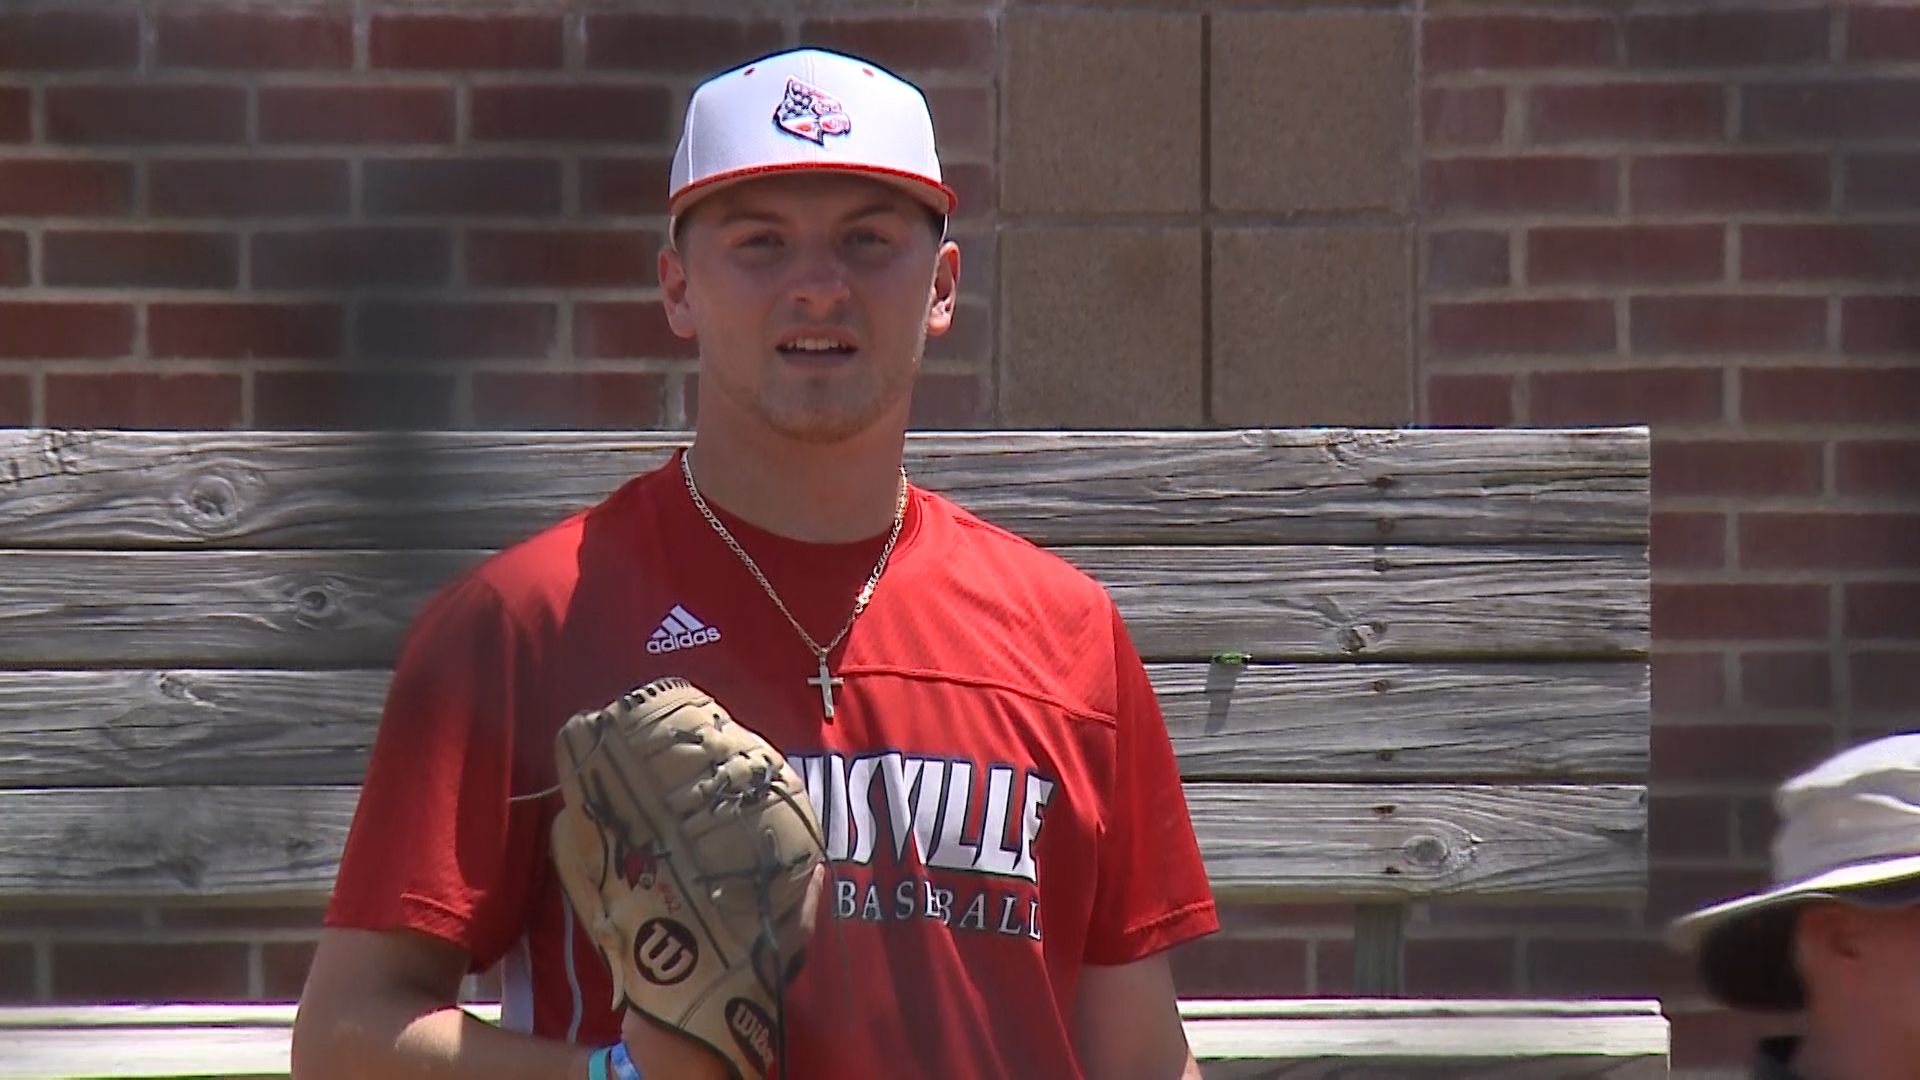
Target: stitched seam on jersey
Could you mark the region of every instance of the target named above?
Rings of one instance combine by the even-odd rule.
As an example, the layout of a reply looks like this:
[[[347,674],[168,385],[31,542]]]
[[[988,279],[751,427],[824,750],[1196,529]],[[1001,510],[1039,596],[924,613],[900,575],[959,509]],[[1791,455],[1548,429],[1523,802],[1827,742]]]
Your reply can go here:
[[[562,945],[565,971],[571,995],[571,1016],[566,1037],[569,1042],[577,1041],[583,1014],[582,994],[576,970],[574,943],[575,920],[571,903],[562,903],[565,931]]]
[[[1123,930],[1121,937],[1136,936],[1190,916],[1215,907],[1215,903],[1212,899],[1197,900],[1143,922],[1132,925]]]
[[[840,669],[842,675],[887,675],[916,680],[952,683],[974,688],[995,689],[1060,710],[1071,718],[1117,729],[1118,721],[1116,717],[1070,704],[1046,694],[995,679],[965,675],[941,671],[881,665],[850,665]]]

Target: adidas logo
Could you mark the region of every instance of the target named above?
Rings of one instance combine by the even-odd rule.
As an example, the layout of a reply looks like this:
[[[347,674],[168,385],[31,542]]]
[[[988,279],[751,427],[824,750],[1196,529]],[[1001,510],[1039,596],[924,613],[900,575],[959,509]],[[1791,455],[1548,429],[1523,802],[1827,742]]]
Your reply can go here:
[[[657,655],[716,642],[722,638],[719,628],[706,625],[677,603],[671,608],[647,643],[647,652]]]

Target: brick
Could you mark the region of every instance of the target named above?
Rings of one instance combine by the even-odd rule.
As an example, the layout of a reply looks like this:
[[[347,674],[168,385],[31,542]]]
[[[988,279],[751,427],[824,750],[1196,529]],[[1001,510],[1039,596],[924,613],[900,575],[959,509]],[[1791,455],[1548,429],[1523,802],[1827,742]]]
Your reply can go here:
[[[0,142],[27,142],[32,136],[32,93],[27,87],[0,87]]]
[[[1502,87],[1492,86],[1463,88],[1429,88],[1422,92],[1422,126],[1424,139],[1429,145],[1444,146],[1477,145],[1499,142],[1503,136],[1506,108],[1506,94]]]
[[[946,334],[927,340],[926,360],[964,362],[973,367],[990,367],[996,338],[994,333],[995,321],[993,311],[984,304],[967,303],[963,301],[956,310],[952,324]]]
[[[1302,211],[1399,210],[1410,206],[1413,191],[1407,166],[1415,139],[1412,23],[1397,16],[1250,14],[1213,15],[1210,58],[1211,202],[1218,209],[1291,214]]]
[[[1629,309],[1630,336],[1635,354],[1755,354],[1821,350],[1826,342],[1827,301],[1815,297],[1712,296],[1648,296],[1631,298]]]
[[[1912,356],[1920,353],[1920,300],[1910,295],[1845,297],[1841,302],[1842,350],[1853,355],[1897,355]]]
[[[1001,207],[1017,213],[1192,213],[1201,209],[1204,135],[1202,21],[1196,16],[1109,12],[1089,13],[1009,13],[1004,87],[1009,104],[1001,152]],[[1155,152],[1140,153],[1139,134],[1154,132]],[[1233,66],[1231,57],[1214,56],[1216,77]],[[1234,148],[1215,146],[1216,170]],[[1114,109],[1114,101],[1127,100],[1128,108]],[[936,131],[945,133],[936,114]],[[1220,109],[1231,104],[1215,98]]]
[[[1846,178],[1843,198],[1847,208],[1854,210],[1909,210],[1920,208],[1920,152],[1882,152],[1849,155],[1846,160]]]
[[[997,206],[997,181],[993,166],[988,164],[961,162],[942,165],[942,180],[955,192],[956,200],[955,218],[964,221],[992,214]]]
[[[1600,903],[1577,904],[1567,902],[1528,904],[1500,901],[1478,903],[1450,898],[1431,905],[1426,910],[1427,920],[1436,928],[1468,928],[1506,932],[1518,927],[1539,928],[1572,928],[1591,929],[1597,926],[1629,927],[1637,924],[1637,913],[1625,905]]]
[[[1550,227],[1532,229],[1527,236],[1527,277],[1530,284],[1654,285],[1707,282],[1725,278],[1724,232],[1719,225],[1684,226]]]
[[[29,70],[36,71],[133,68],[139,61],[139,16],[133,12],[66,13],[45,11],[0,17],[0,70]]]
[[[558,325],[555,306],[541,303],[409,303],[385,302],[366,305],[360,312],[356,332],[357,354],[365,357],[415,359],[541,359],[550,353]]]
[[[340,355],[344,312],[339,306],[327,304],[220,302],[200,303],[153,303],[148,305],[147,354],[156,358],[199,358],[222,359],[285,358],[322,359]]]
[[[1910,717],[1916,702],[1920,702],[1920,650],[1897,651],[1887,650],[1856,652],[1849,658],[1854,707],[1864,710],[1891,710]]]
[[[1727,701],[1727,693],[1723,656],[1719,653],[1675,653],[1663,643],[1657,641],[1650,661],[1650,674],[1654,712],[1663,716],[1671,713],[1717,709]]]
[[[256,158],[154,162],[149,165],[149,205],[154,216],[219,217],[313,214],[344,214],[349,207],[350,169],[345,161]]]
[[[269,1001],[297,1000],[302,993],[316,946],[310,942],[267,942],[260,945],[260,957],[263,995]]]
[[[617,287],[655,284],[657,270],[656,257],[660,239],[654,232],[627,230],[573,230],[505,231],[479,230],[469,234],[466,253],[468,281],[476,285],[569,288]]]
[[[1682,640],[1787,640],[1825,637],[1828,630],[1828,589],[1823,585],[1704,584],[1655,584],[1652,589],[1655,639]]]
[[[780,23],[771,19],[742,19],[688,15],[644,14],[590,14],[585,17],[586,61],[589,67],[646,69],[704,75],[725,70],[778,49],[785,37]]]
[[[269,429],[445,428],[452,424],[455,381],[450,375],[329,370],[320,372],[296,371],[262,371],[254,377],[254,426]]]
[[[1435,375],[1426,380],[1426,423],[1447,426],[1504,426],[1512,424],[1515,418],[1513,403],[1514,386],[1511,377],[1495,375],[1475,375],[1457,376]]]
[[[452,89],[444,86],[357,86],[293,87],[267,86],[259,89],[258,120],[261,140],[270,143],[365,145],[369,144],[450,143],[454,137],[454,102]]]
[[[248,994],[248,947],[237,943],[167,944],[125,942],[105,943],[54,942],[51,954],[53,998],[67,1004],[148,1001],[214,1002],[243,1000]]]
[[[1821,760],[1832,750],[1834,733],[1830,724],[1769,724],[1761,728],[1749,723],[1676,725],[1656,723],[1651,730],[1652,778],[1655,789],[1671,783],[1771,785]]]
[[[23,375],[0,375],[0,425],[13,426],[28,426],[32,421],[32,383],[30,377]],[[0,986],[5,986],[6,975],[0,971]],[[4,990],[0,990],[0,995],[4,995]]]
[[[134,174],[130,163],[82,159],[28,158],[0,161],[0,216],[84,216],[125,215],[131,207]]]
[[[1434,303],[1429,306],[1428,340],[1435,358],[1456,358],[1518,354],[1537,355],[1612,352],[1616,346],[1613,302],[1601,300],[1521,300]]]
[[[1846,7],[1846,55],[1849,59],[1868,61],[1920,60],[1920,13],[1905,5],[1854,4]]]
[[[1233,938],[1218,935],[1189,944],[1171,953],[1176,989],[1182,997],[1212,998],[1269,997],[1281,994],[1305,995],[1307,988],[1307,943],[1301,939]]]
[[[369,60],[375,69],[464,70],[552,69],[563,65],[562,20],[558,15],[509,15],[495,12],[475,16],[374,14],[369,23]]]
[[[1818,495],[1823,485],[1823,446],[1814,442],[1740,440],[1684,441],[1673,439],[1656,440],[1652,453],[1655,500],[1676,496],[1753,495],[1765,496]]]
[[[994,22],[991,16],[918,14],[908,17],[809,18],[801,22],[800,39],[807,44],[862,57],[898,72],[940,71],[990,72],[996,64],[996,38]]]
[[[463,216],[557,214],[561,208],[561,174],[559,161],[538,159],[428,159],[420,160],[372,160],[363,164],[363,207],[370,216],[404,215]]]
[[[238,425],[241,418],[241,381],[238,375],[114,373],[90,374],[48,374],[45,378],[45,418],[50,426],[163,428],[230,428]],[[78,991],[61,989],[62,961],[56,959],[56,995],[66,998]],[[176,986],[161,994],[178,998]]]
[[[1428,233],[1425,272],[1425,279],[1429,288],[1435,290],[1502,287],[1510,283],[1510,246],[1508,233],[1488,230],[1436,230]]]
[[[1731,803],[1726,797],[1714,795],[1675,795],[1655,792],[1650,798],[1648,829],[1649,853],[1656,860],[1675,858],[1718,859],[1727,857],[1733,841],[1733,819]],[[1530,963],[1538,955],[1530,948]],[[1531,987],[1539,990],[1540,984],[1536,981]]]
[[[1428,16],[1423,32],[1422,65],[1428,74],[1475,70],[1565,69],[1613,64],[1616,55],[1613,25],[1610,20],[1590,17],[1569,18],[1523,15]]]
[[[473,377],[473,407],[476,423],[497,427],[639,429],[659,426],[663,415],[664,377],[658,373],[605,372],[523,373],[480,372]]]
[[[126,355],[131,351],[134,328],[133,309],[122,304],[61,302],[0,302],[0,357],[18,359],[112,358]]]
[[[1835,444],[1836,490],[1843,495],[1876,495],[1904,499],[1920,498],[1920,439],[1888,440],[1843,440]]]
[[[29,943],[0,944],[0,1004],[21,1005],[34,1003],[37,999],[35,950]]]
[[[168,904],[154,909],[160,928],[175,929],[224,931],[236,937],[236,931],[285,931],[317,933],[323,924],[324,909],[276,904],[271,906],[179,905]]]
[[[1745,567],[1777,569],[1920,569],[1920,514],[1876,513],[1747,513],[1741,516],[1738,540],[1741,563]]]
[[[1677,212],[1816,211],[1825,209],[1829,202],[1829,167],[1823,154],[1741,153],[1638,155],[1629,164],[1629,205],[1635,213]]]
[[[1741,278],[1753,281],[1910,280],[1920,277],[1920,225],[1870,224],[1808,224],[1804,225],[1745,225],[1741,227]]]
[[[1747,708],[1763,710],[1819,709],[1829,707],[1833,702],[1831,661],[1827,654],[1815,652],[1767,652],[1746,654],[1741,657],[1740,668],[1741,701]]]
[[[1410,294],[1408,235],[1401,229],[1215,229],[1212,242],[1211,420],[1237,426],[1318,424],[1397,426],[1412,420],[1412,376],[1407,329],[1414,303]],[[1276,362],[1273,342],[1288,341],[1287,362]]]
[[[1829,13],[1824,9],[1749,11],[1730,10],[1691,14],[1630,15],[1626,24],[1627,60],[1632,66],[1659,69],[1693,68],[1762,67],[1824,63],[1828,54]]]
[[[1920,79],[1858,78],[1812,82],[1758,83],[1741,87],[1742,136],[1748,140],[1811,140],[1824,141],[1920,135]]]
[[[266,12],[204,12],[161,16],[156,23],[156,59],[161,66],[218,69],[287,70],[343,69],[352,67],[354,59],[352,19],[348,16],[317,13],[285,14]]]
[[[1427,210],[1440,217],[1475,214],[1509,216],[1540,214],[1612,213],[1618,204],[1618,169],[1613,161],[1596,158],[1531,157],[1527,158],[1460,158],[1426,162],[1422,171],[1422,192]]]
[[[1201,365],[1206,333],[1201,294],[1202,239],[1199,229],[1071,228],[1022,228],[1000,234],[1001,286],[999,301],[1004,360],[999,418],[1015,426],[1195,426],[1205,416]]]
[[[47,141],[58,143],[99,145],[108,144],[213,144],[242,142],[246,134],[246,91],[231,86],[133,85],[125,86],[51,86],[43,89]]]
[[[1736,798],[1733,803],[1739,855],[1750,858],[1766,859],[1770,854],[1773,838],[1778,828],[1779,818],[1770,795]]]
[[[474,139],[552,142],[651,142],[669,138],[679,123],[678,115],[671,115],[670,95],[664,87],[647,85],[494,85],[474,87],[471,92],[471,129]]]
[[[1920,411],[1920,369],[1763,368],[1741,371],[1741,415],[1749,421],[1886,423],[1909,424]]]
[[[1662,941],[1652,938],[1623,939],[1537,940],[1529,942],[1527,964],[1528,990],[1546,998],[1602,998],[1650,995],[1669,996],[1690,983],[1692,959],[1668,949]]]
[[[991,157],[1000,151],[994,136],[995,98],[989,88],[971,86],[926,87],[925,93],[939,142],[943,162],[971,157]]]
[[[1725,126],[1725,93],[1718,83],[1618,83],[1587,85],[1547,85],[1534,88],[1527,96],[1527,136],[1534,142],[1547,143],[1589,140],[1615,140],[1636,142],[1713,140],[1722,134]]]
[[[659,301],[639,302],[596,302],[575,304],[573,315],[573,353],[576,358],[589,359],[663,358],[694,358],[698,356],[697,343],[674,335]]]
[[[0,232],[0,287],[20,287],[30,283],[29,247],[26,234],[21,232]]]
[[[200,288],[232,287],[238,284],[238,239],[227,234],[177,231],[48,231],[42,237],[42,278],[47,285]]]
[[[1509,995],[1515,990],[1514,979],[1516,943],[1510,939],[1416,939],[1407,942],[1404,963],[1407,994],[1428,998],[1469,998],[1488,999]],[[1329,988],[1323,983],[1320,989],[1324,994]],[[1350,959],[1346,969],[1351,973]]]
[[[982,387],[982,379],[974,374],[951,372],[923,372],[915,381],[909,416],[909,427],[916,430],[963,429],[978,427],[987,418],[989,397]]]
[[[665,209],[670,188],[670,156],[584,160],[580,167],[581,204],[583,212],[591,214],[657,214]]]
[[[1718,513],[1659,511],[1652,513],[1650,521],[1650,551],[1653,564],[1663,570],[1678,569],[1712,569],[1724,566],[1727,560],[1726,518]]]
[[[428,229],[390,228],[342,228],[322,230],[265,231],[255,234],[251,253],[253,286],[264,288],[359,288],[383,286],[443,284],[448,278],[451,262],[451,240],[445,232]]]
[[[1920,582],[1873,582],[1862,584],[1850,584],[1844,587],[1845,620],[1844,629],[1849,638],[1860,639],[1870,638],[1920,640]]]

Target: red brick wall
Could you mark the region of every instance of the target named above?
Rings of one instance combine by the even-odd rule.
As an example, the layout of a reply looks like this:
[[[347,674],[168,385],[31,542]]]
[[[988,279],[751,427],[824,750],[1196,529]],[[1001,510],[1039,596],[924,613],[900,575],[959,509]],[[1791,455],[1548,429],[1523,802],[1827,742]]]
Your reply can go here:
[[[1407,964],[1414,993],[1661,996],[1676,1019],[1676,1062],[1689,1068],[1737,1059],[1754,1025],[1709,1009],[1650,931],[1671,914],[1753,882],[1764,866],[1770,784],[1843,743],[1920,720],[1920,40],[1916,8],[1792,1],[1743,5],[1413,1],[1321,7],[1408,29],[1407,209],[1351,219],[1414,236],[1405,383],[1418,387],[1417,411],[1388,422],[1554,425],[1651,422],[1655,432],[1654,878],[1648,903],[1612,909],[1420,910]],[[966,298],[957,332],[938,346],[915,416],[923,426],[1031,422],[1039,409],[1007,405],[1008,370],[1053,363],[1005,346],[996,182],[1023,144],[1006,133],[1035,102],[1005,99],[1008,27],[1035,14],[1026,2],[758,4],[745,16],[645,15],[569,0],[462,9],[373,0],[359,5],[10,5],[0,20],[0,424],[261,428],[402,422],[455,426],[685,426],[694,411],[690,350],[666,332],[651,290],[670,137],[691,84],[725,63],[802,40],[864,50],[928,85],[962,202]],[[312,911],[8,911],[0,915],[0,1001],[287,997],[297,990],[316,916]],[[1344,910],[1229,911],[1229,934],[1180,958],[1188,993],[1341,993],[1352,962]],[[1175,221],[1063,193],[1020,224],[1225,229],[1342,226],[1328,215],[1257,215],[1222,197]],[[1227,0],[1113,1],[1021,24],[1039,41],[1122,7],[1176,12],[1194,64],[1218,63]],[[1234,312],[1187,310],[1209,365]],[[1155,200],[1191,202],[1182,170],[1147,171]],[[1376,109],[1362,161],[1397,146]],[[1195,116],[1231,105],[1201,71]],[[1217,422],[1221,406],[1195,391],[1195,423]],[[1229,172],[1214,132],[1214,183]]]

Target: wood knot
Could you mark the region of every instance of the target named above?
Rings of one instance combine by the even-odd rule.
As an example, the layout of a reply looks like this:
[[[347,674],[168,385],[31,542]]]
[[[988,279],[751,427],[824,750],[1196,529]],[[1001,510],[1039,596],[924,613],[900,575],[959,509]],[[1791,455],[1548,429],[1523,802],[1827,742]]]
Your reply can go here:
[[[182,514],[191,524],[202,528],[223,526],[231,522],[239,512],[240,499],[236,485],[227,477],[215,475],[197,477],[177,503]]]
[[[1370,485],[1377,490],[1385,491],[1390,489],[1397,483],[1390,475],[1380,475],[1370,481]]]
[[[324,622],[339,614],[340,605],[335,595],[335,590],[328,582],[309,586],[296,593],[293,597],[296,618],[303,626]]]
[[[1443,866],[1447,860],[1448,846],[1441,838],[1430,835],[1422,835],[1412,839],[1403,846],[1403,850],[1409,862],[1422,867],[1435,868]]]

